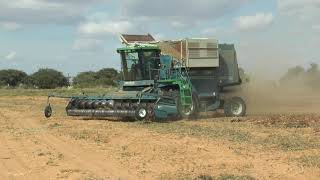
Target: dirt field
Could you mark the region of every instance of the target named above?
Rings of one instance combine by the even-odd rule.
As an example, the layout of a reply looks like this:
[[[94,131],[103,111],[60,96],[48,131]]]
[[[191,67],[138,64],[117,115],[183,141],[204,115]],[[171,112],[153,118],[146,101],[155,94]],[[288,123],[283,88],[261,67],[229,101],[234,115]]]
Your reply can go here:
[[[299,113],[291,114],[281,114],[275,113],[263,115],[250,115],[245,118],[220,118],[218,113],[214,119],[211,115],[205,115],[198,121],[179,121],[168,123],[157,123],[145,124],[138,122],[131,123],[114,120],[85,120],[66,117],[63,110],[65,101],[54,101],[54,116],[50,120],[44,119],[42,111],[46,101],[45,97],[9,97],[1,96],[0,104],[0,179],[196,179],[211,179],[260,179],[320,179],[320,114],[310,114],[309,111],[317,112],[314,103],[306,115],[304,110],[305,106],[293,107]]]

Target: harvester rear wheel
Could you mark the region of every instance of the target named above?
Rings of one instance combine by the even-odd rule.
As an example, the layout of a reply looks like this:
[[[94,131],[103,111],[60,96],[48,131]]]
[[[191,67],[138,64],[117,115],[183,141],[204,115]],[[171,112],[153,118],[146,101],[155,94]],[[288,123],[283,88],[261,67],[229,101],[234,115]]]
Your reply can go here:
[[[246,112],[246,106],[245,102],[242,98],[238,97],[232,97],[231,99],[227,100],[226,101],[224,104],[224,112],[227,117],[241,117],[245,116]]]

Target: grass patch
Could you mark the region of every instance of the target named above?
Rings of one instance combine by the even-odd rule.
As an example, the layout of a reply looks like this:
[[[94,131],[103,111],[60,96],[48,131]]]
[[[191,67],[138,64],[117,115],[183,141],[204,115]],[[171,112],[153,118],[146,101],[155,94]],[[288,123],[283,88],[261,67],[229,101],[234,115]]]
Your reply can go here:
[[[296,151],[310,149],[316,148],[320,148],[319,142],[316,142],[319,140],[312,138],[314,139],[309,139],[297,134],[292,134],[284,136],[285,135],[275,135],[273,134],[261,140],[258,140],[256,143],[264,145],[273,145],[283,150],[288,151]]]
[[[84,130],[77,131],[73,133],[71,133],[71,137],[75,138],[77,140],[88,140],[90,138],[91,134],[92,133],[88,130],[84,129]]]
[[[255,180],[255,178],[251,176],[247,175],[243,176],[232,175],[228,174],[223,174],[213,179],[220,180]]]
[[[103,133],[98,132],[100,131],[84,129],[83,130],[71,132],[69,133],[71,137],[75,139],[76,140],[88,140],[93,141],[97,143],[107,143],[109,142],[109,138]]]
[[[215,176],[205,175],[199,175],[199,176],[195,178],[189,177],[184,177],[176,178],[174,179],[183,180],[253,180],[257,179],[253,177],[248,175],[241,176],[228,174],[221,174],[221,175],[214,177]]]
[[[315,155],[313,156],[303,156],[297,159],[297,161],[301,163],[303,166],[308,167],[316,168],[320,168],[320,156]]]
[[[59,128],[63,126],[62,124],[58,123],[52,123],[54,124],[49,124],[48,127],[50,129]]]
[[[213,180],[213,177],[208,175],[202,175],[198,176],[195,180]]]
[[[262,126],[256,125],[252,126],[251,122],[246,124],[242,123],[241,126],[234,123],[227,122],[223,122],[219,121],[210,123],[209,126],[199,125],[193,123],[183,122],[162,123],[158,123],[146,124],[138,122],[133,124],[135,128],[144,128],[161,133],[171,133],[183,136],[187,136],[204,137],[215,139],[219,138],[233,142],[240,143],[246,143],[254,145],[261,145],[265,148],[276,148],[285,151],[298,151],[310,149],[320,149],[320,143],[319,138],[312,136],[305,135],[303,131],[299,131],[284,133],[277,128],[268,128],[268,131],[261,133],[264,130]],[[259,127],[259,130],[255,129]]]
[[[148,124],[140,123],[136,123],[136,127],[141,127],[150,129],[162,133],[173,133],[181,135],[195,136],[200,137],[221,138],[236,142],[241,142],[248,141],[253,138],[252,137],[250,133],[239,129],[230,124],[230,126],[226,125],[220,125],[216,124],[216,126],[212,127],[207,127],[199,125],[189,125],[185,123],[181,122],[175,122],[171,123],[156,123]]]
[[[295,129],[299,128],[303,128],[314,127],[318,125],[320,125],[320,116],[317,114],[282,114],[284,115],[279,114],[277,115],[270,115],[267,117],[260,117],[248,118],[248,121],[250,121],[256,124],[260,124],[267,127],[286,128],[295,128]]]

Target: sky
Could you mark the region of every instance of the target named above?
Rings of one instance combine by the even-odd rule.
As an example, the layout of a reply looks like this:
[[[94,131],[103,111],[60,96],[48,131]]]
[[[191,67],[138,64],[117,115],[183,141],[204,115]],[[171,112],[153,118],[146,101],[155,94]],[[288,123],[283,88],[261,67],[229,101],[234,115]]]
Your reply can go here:
[[[252,74],[258,74],[273,78],[283,74],[290,67],[298,65],[306,67],[311,63],[320,63],[320,0],[170,0],[38,0],[0,0],[0,69],[19,69],[31,74],[41,68],[54,68],[66,74],[74,75],[84,71],[93,71],[108,67],[120,69],[120,61],[115,49],[122,46],[119,40],[119,34],[123,33],[136,34],[144,34],[149,33],[153,35],[159,40],[179,39],[189,37],[205,37],[218,39],[220,43],[233,43],[236,47],[239,65]]]

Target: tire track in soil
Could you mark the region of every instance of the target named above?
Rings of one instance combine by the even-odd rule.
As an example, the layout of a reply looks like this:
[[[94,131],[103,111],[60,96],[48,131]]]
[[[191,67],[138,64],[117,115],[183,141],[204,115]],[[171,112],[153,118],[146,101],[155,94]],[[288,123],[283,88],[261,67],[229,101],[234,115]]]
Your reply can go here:
[[[46,132],[34,134],[32,136],[33,140],[38,142],[43,147],[45,147],[51,151],[62,154],[64,158],[63,160],[58,162],[58,165],[67,169],[71,167],[82,170],[82,172],[89,172],[99,177],[106,178],[117,177],[121,179],[138,179],[129,172],[125,170],[114,160],[101,158],[106,156],[105,155],[94,150],[95,149],[91,149],[85,150],[80,144],[76,144],[63,137],[57,137],[53,135],[46,131]],[[25,112],[10,111],[2,112],[2,116],[8,118],[6,122],[13,123],[13,126],[17,128],[26,129],[39,128],[39,124],[41,127],[40,121],[29,118],[21,115]],[[22,166],[21,171],[24,171],[28,169],[21,159],[21,157],[15,155],[15,161],[14,166],[18,167]],[[8,143],[3,146],[10,146]],[[9,117],[7,114],[11,117],[15,117],[15,119]],[[58,174],[54,174],[55,177]],[[5,165],[8,166],[7,162]]]
[[[31,172],[31,169],[28,167],[27,162],[23,161],[23,160],[17,153],[18,149],[21,149],[20,145],[16,146],[15,141],[16,141],[12,136],[10,140],[8,140],[8,137],[10,137],[10,133],[6,132],[1,132],[0,135],[0,148],[0,154],[1,164],[0,169],[1,167],[0,175],[1,179],[14,179],[18,177],[19,176],[23,176]],[[14,124],[8,120],[10,119],[2,112],[0,112],[0,118],[1,122],[4,122],[4,127],[1,128],[11,127]]]

